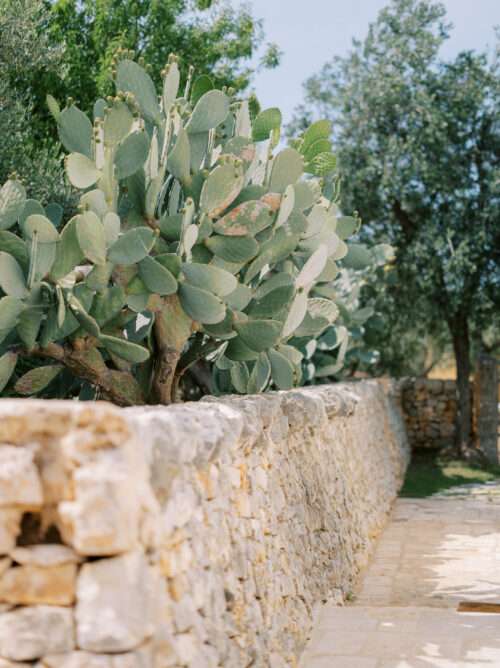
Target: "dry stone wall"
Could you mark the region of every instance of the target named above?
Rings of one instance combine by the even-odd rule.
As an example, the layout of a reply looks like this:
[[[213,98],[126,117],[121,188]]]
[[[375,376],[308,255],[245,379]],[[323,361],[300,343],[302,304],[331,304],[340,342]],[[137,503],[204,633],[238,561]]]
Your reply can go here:
[[[421,378],[407,378],[401,381],[402,393],[402,401],[408,438],[412,448],[445,448],[453,445],[456,427],[457,403],[456,381],[452,380],[445,380]]]
[[[349,385],[326,386],[254,397],[211,399],[195,404],[122,410],[106,404],[0,400],[0,668],[34,665],[38,668],[191,668],[294,667],[309,630],[314,605],[331,597],[346,595],[367,559],[373,540],[383,526],[407,465],[408,449],[396,388],[390,383],[365,382]]]

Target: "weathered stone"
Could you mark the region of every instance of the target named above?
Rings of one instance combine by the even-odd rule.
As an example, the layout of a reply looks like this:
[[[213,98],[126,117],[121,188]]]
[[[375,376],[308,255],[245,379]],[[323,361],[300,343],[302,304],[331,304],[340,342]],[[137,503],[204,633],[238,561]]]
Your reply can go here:
[[[34,453],[32,448],[0,444],[0,506],[19,506],[26,510],[36,510],[41,506],[43,499],[41,483],[34,460]]]
[[[10,567],[0,578],[0,601],[16,605],[24,605],[43,604],[61,606],[69,606],[74,602],[77,564],[71,563],[48,567],[46,566],[25,565]]]
[[[153,664],[153,658],[151,646],[144,646],[135,651],[122,654],[109,655],[92,653],[84,651],[77,651],[66,654],[60,654],[45,657],[37,666],[37,668],[160,668]]]
[[[57,544],[44,544],[42,545],[35,545],[24,547],[17,547],[11,551],[10,556],[16,563],[24,565],[31,565],[41,567],[50,567],[81,562],[81,557],[75,553],[72,549],[66,546]]]
[[[109,453],[110,457],[77,469],[74,474],[75,501],[59,503],[59,513],[63,526],[63,533],[66,540],[70,542],[76,551],[82,555],[101,556],[115,555],[137,547],[138,537],[140,505],[133,490],[134,485],[133,470],[126,467],[119,453]]]
[[[22,661],[38,659],[48,654],[68,652],[74,648],[73,614],[71,609],[42,605],[15,609],[0,615],[0,655],[8,659],[16,661]]]
[[[78,576],[76,616],[78,646],[85,650],[99,652],[123,652],[136,648],[153,634],[155,628],[156,612],[158,601],[157,580],[143,553],[137,551],[123,556],[91,562],[83,565]]]
[[[14,548],[18,534],[19,536],[22,514],[22,510],[17,508],[0,508],[0,554],[7,554]]]
[[[32,668],[32,664],[23,663],[17,662],[12,662],[6,659],[0,658],[0,668]]]

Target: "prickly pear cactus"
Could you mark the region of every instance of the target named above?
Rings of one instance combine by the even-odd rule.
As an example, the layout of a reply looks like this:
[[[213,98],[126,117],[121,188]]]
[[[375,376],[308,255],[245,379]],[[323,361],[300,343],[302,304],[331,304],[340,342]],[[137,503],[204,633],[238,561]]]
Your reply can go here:
[[[79,213],[62,225],[58,208],[28,199],[21,183],[11,178],[0,190],[0,391],[8,385],[21,394],[37,394],[63,373],[84,381],[82,397],[97,388],[99,395],[122,405],[151,402],[170,403],[178,398],[181,378],[201,361],[212,370],[212,392],[255,393],[271,388],[288,389],[302,381],[304,339],[314,340],[329,329],[342,343],[343,329],[334,327],[339,314],[334,281],[343,262],[362,264],[370,260],[366,249],[346,241],[357,230],[357,220],[339,215],[336,200],[337,181],[328,122],[316,122],[291,147],[279,148],[281,117],[278,109],[259,110],[225,90],[215,90],[205,75],[179,92],[180,72],[173,56],[163,72],[163,90],[158,94],[146,70],[121,51],[113,64],[117,96],[96,101],[91,120],[71,102],[62,110],[52,97],[47,101],[58,126],[61,143],[68,152],[65,161],[68,182],[81,191]],[[25,357],[47,360],[20,376],[15,363]]]

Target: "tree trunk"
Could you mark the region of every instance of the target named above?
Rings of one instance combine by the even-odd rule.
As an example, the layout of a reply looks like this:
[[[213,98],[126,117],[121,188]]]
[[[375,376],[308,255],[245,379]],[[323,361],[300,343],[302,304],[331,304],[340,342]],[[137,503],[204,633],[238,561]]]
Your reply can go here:
[[[457,316],[447,321],[452,339],[457,371],[457,396],[456,443],[457,450],[460,456],[465,456],[472,446],[472,398],[470,378],[471,371],[470,358],[470,341],[468,324],[466,315],[459,312]]]
[[[474,402],[478,445],[490,463],[496,465],[500,464],[498,442],[498,427],[499,423],[498,402],[498,379],[497,362],[495,358],[482,351],[477,358],[474,392],[475,398]]]
[[[170,404],[176,401],[177,384],[176,379],[178,365],[182,351],[191,334],[195,329],[195,324],[185,313],[180,305],[177,294],[164,299],[156,314],[154,328],[154,332],[156,347],[153,372],[153,402],[161,404]]]

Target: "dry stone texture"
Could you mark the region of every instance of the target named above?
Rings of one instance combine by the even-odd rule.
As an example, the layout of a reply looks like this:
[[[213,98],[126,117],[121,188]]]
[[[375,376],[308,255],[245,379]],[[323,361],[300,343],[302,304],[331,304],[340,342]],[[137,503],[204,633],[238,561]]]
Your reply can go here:
[[[37,668],[193,668],[294,667],[307,636],[315,604],[349,591],[387,517],[404,472],[409,454],[396,384],[372,381],[248,397],[209,398],[197,404],[119,410],[106,404],[0,400],[0,660],[7,666],[35,660]],[[20,486],[12,485],[12,475],[19,475]]]
[[[453,445],[456,426],[457,404],[457,393],[455,381],[423,378],[406,378],[401,382],[402,388],[402,403],[409,442],[412,448],[443,448]]]

